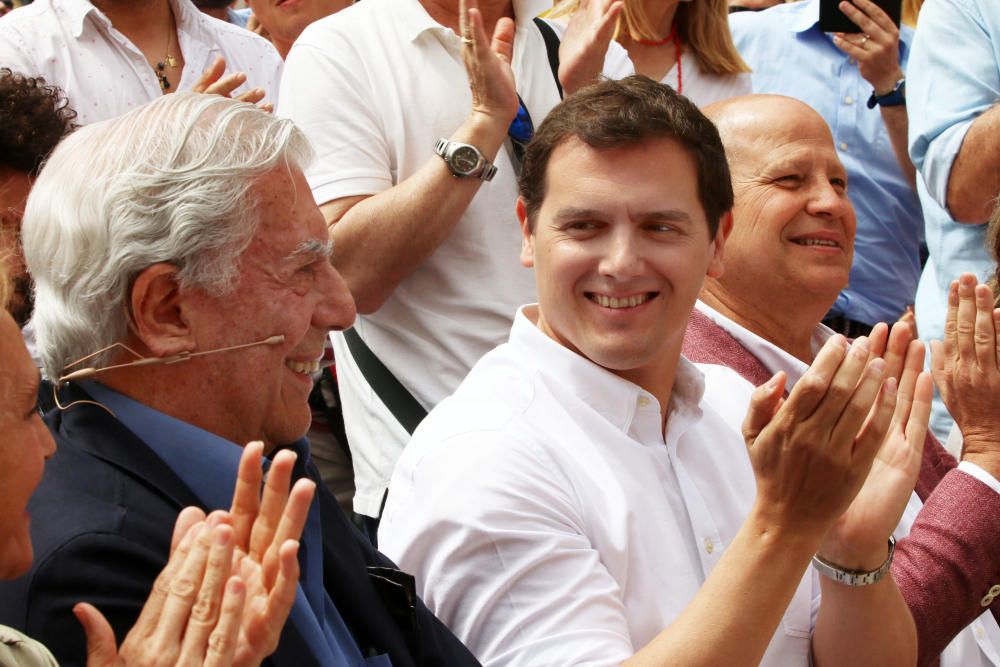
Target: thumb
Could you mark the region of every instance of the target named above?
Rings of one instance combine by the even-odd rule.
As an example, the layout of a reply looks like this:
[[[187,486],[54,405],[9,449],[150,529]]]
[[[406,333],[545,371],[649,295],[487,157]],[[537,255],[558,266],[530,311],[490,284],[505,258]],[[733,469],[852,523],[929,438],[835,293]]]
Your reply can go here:
[[[770,423],[783,401],[783,397],[786,380],[785,372],[778,372],[766,383],[756,388],[751,397],[751,401],[742,428],[743,437],[748,447],[752,447],[754,442],[764,428]]]
[[[88,603],[79,603],[72,608],[74,614],[83,627],[86,635],[87,653],[87,667],[111,667],[117,663],[118,653],[114,633],[110,625],[101,612]]]

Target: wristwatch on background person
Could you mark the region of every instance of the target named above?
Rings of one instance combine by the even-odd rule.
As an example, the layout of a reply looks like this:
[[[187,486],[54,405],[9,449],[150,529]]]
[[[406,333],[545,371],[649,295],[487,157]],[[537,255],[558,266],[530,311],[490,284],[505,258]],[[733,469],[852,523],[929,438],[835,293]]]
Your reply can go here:
[[[905,90],[905,78],[900,78],[895,84],[893,88],[890,92],[883,94],[879,94],[873,89],[872,93],[867,102],[867,108],[872,109],[877,105],[885,107],[906,105]]]
[[[475,146],[450,140],[445,138],[440,138],[435,145],[435,153],[442,157],[454,176],[462,178],[475,178],[485,181],[490,181],[498,169],[489,162]]]

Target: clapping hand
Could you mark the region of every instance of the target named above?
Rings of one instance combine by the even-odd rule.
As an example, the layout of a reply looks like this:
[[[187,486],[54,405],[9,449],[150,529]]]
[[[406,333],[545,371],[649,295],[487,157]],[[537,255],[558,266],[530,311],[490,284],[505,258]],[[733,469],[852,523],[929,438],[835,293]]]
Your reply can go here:
[[[844,337],[836,334],[826,343],[811,366],[783,401],[785,375],[780,373],[755,391],[743,428],[758,485],[757,508],[776,525],[790,526],[799,534],[819,540],[833,523],[847,508],[863,484],[876,454],[889,428],[896,403],[895,380],[887,381],[883,390],[886,372],[884,359],[870,359],[871,346],[866,338],[857,339],[850,347]]]
[[[994,297],[988,286],[979,283],[973,274],[964,274],[949,288],[948,307],[943,341],[932,341],[932,372],[942,400],[961,431],[964,440],[963,457],[995,470],[1000,469],[1000,368],[1000,309],[994,308]]]
[[[460,0],[460,27],[463,44],[462,53],[471,92],[473,110],[492,118],[499,118],[505,127],[513,120],[518,111],[519,104],[511,62],[513,57],[514,23],[510,18],[502,17],[497,22],[491,40],[486,34],[481,13],[475,0]]]
[[[237,72],[225,75],[226,63],[224,58],[220,56],[205,70],[192,89],[194,92],[220,95],[224,97],[231,97],[234,90],[245,83],[247,79],[246,74],[242,72]],[[233,98],[239,101],[255,104],[259,103],[267,94],[262,88],[252,88]],[[273,105],[268,103],[260,105],[261,109],[269,112],[273,112]]]
[[[617,20],[624,6],[623,0],[581,0],[578,8],[572,13],[565,33],[560,43],[559,54],[559,78],[565,93],[569,94],[597,80],[602,71],[605,58],[613,37]]]
[[[294,602],[299,573],[298,544],[316,485],[309,480],[300,480],[289,490],[295,453],[281,452],[274,458],[261,499],[260,495],[262,446],[260,442],[247,444],[242,454],[232,508],[229,512],[217,511],[206,517],[199,508],[188,507],[177,516],[169,561],[158,578],[135,626],[130,631],[119,649],[112,629],[101,613],[89,603],[78,604],[73,610],[87,633],[88,667],[210,665],[257,666],[276,649],[279,636]]]
[[[878,565],[878,553],[883,557],[888,536],[893,532],[910,497],[920,470],[932,399],[932,382],[929,374],[922,372],[925,352],[923,344],[913,339],[913,330],[906,323],[894,325],[886,343],[887,327],[880,323],[872,333],[872,357],[881,356],[885,362],[886,377],[897,383],[897,399],[889,429],[860,491],[845,513],[837,520],[822,542],[818,551],[826,559],[839,564],[862,564],[870,569]],[[867,561],[863,554],[870,551],[875,556],[875,561]]]

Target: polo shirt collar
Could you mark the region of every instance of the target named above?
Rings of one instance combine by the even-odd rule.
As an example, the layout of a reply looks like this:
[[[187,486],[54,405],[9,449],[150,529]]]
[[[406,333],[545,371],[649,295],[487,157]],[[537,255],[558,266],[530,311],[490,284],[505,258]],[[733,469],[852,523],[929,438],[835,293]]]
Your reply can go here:
[[[451,30],[440,24],[430,16],[419,0],[399,0],[395,7],[397,15],[403,28],[403,33],[410,42],[414,41],[425,32],[430,30],[449,31]],[[552,5],[544,0],[513,0],[513,4],[516,22],[518,27],[530,21],[547,9]]]
[[[538,312],[536,303],[519,308],[508,340],[514,355],[530,372],[544,375],[554,385],[567,389],[621,431],[628,432],[636,415],[636,408],[641,397],[645,397],[656,403],[656,397],[637,385],[619,376],[565,347],[541,331],[535,324]],[[704,393],[704,376],[698,368],[682,356],[679,361],[671,398],[670,415],[700,415],[700,403]]]

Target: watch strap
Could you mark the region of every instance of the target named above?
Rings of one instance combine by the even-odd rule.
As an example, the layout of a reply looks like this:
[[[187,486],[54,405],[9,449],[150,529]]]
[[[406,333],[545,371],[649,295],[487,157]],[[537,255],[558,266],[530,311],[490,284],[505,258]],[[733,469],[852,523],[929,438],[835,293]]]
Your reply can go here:
[[[895,541],[891,535],[888,541],[888,554],[886,560],[877,569],[869,571],[855,570],[847,570],[816,555],[813,556],[812,563],[814,567],[820,574],[840,583],[850,586],[867,586],[878,582],[888,573],[893,560]]]
[[[867,102],[867,106],[870,110],[877,105],[885,107],[906,105],[905,90],[905,78],[901,78],[896,83],[892,91],[884,95],[880,95],[873,89],[872,93]]]

